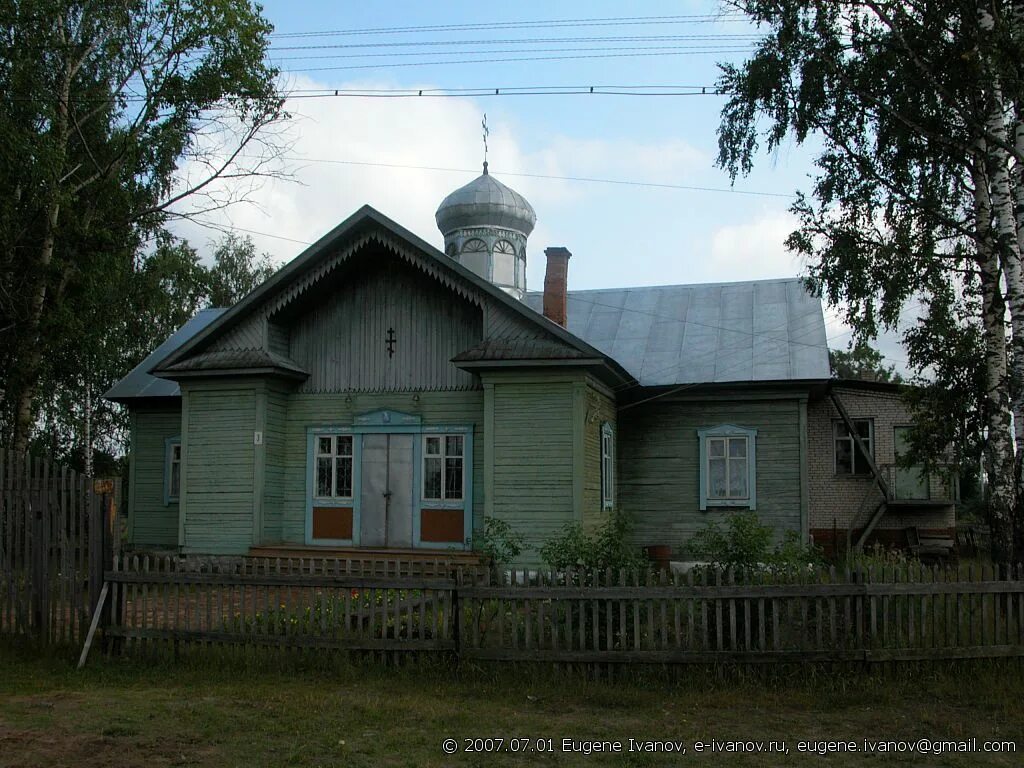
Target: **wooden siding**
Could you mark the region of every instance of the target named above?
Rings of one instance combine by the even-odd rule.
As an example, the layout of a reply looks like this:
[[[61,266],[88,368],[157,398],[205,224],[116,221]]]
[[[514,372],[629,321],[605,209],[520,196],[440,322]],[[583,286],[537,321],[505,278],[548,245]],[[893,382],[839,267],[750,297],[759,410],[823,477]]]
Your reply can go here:
[[[362,260],[334,290],[295,321],[291,328],[290,356],[311,375],[300,387],[301,393],[332,393],[348,391],[395,392],[418,390],[467,390],[479,386],[474,376],[451,365],[450,358],[479,342],[482,332],[481,310],[393,255],[384,253],[369,262]],[[394,355],[389,355],[387,341],[389,329],[395,330]]]
[[[674,557],[691,557],[687,541],[710,521],[722,520],[731,513],[723,508],[699,510],[700,459],[697,430],[727,423],[757,430],[756,456],[757,514],[761,522],[772,526],[780,540],[786,530],[801,531],[801,445],[799,399],[760,399],[738,396],[734,399],[716,399],[675,402],[662,400],[620,412],[618,423],[619,506],[635,518],[635,544],[640,546],[664,544],[671,545]]]
[[[288,395],[284,392],[271,388],[267,390],[263,448],[265,452],[261,542],[278,542],[282,540],[281,527],[285,480]]]
[[[545,332],[543,328],[508,310],[496,304],[492,304],[488,307],[486,334],[487,338],[518,339],[547,339],[554,340],[554,336]]]
[[[266,322],[265,317],[261,312],[257,311],[240,321],[209,346],[205,351],[240,350],[264,349],[264,327]]]
[[[166,440],[181,435],[181,405],[177,401],[171,406],[160,408],[132,408],[132,425],[130,462],[132,503],[129,512],[130,540],[134,546],[168,548],[177,547],[179,505],[177,501],[165,504],[165,462]]]
[[[604,518],[604,511],[602,507],[602,480],[601,432],[603,423],[610,423],[613,429],[614,441],[618,440],[616,421],[616,404],[614,399],[602,389],[598,389],[591,383],[586,390],[586,409],[584,421],[584,474],[583,497],[583,525],[589,529],[597,527]]]
[[[474,530],[482,529],[484,508],[483,455],[483,392],[479,390],[382,394],[376,393],[354,393],[350,395],[317,395],[296,393],[288,397],[287,411],[284,428],[283,461],[280,470],[282,492],[279,542],[301,544],[305,541],[307,429],[312,426],[351,426],[356,415],[382,409],[388,409],[421,416],[423,426],[454,424],[474,424],[473,488]]]
[[[578,421],[575,414],[574,391],[582,377],[523,375],[518,381],[504,376],[485,381],[489,397],[491,454],[489,514],[508,522],[526,538],[526,548],[518,563],[535,564],[540,562],[538,550],[545,541],[559,533],[565,524],[577,519],[575,510],[574,449],[583,442],[574,438]]]
[[[256,428],[256,382],[238,380],[224,382],[181,385],[188,402],[185,411],[184,549],[187,553],[244,553],[253,542],[254,484],[256,457],[253,435]]]
[[[286,356],[289,354],[290,335],[288,327],[276,322],[268,322],[267,329],[268,348],[270,352]]]

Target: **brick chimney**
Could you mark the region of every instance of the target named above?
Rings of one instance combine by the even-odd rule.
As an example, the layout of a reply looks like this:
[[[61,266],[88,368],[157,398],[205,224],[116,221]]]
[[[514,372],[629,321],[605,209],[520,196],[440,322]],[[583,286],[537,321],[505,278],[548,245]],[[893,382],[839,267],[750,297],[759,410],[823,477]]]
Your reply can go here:
[[[547,258],[543,297],[543,314],[552,321],[565,327],[567,322],[567,276],[568,262],[572,254],[566,247],[550,247],[545,249],[545,254]]]

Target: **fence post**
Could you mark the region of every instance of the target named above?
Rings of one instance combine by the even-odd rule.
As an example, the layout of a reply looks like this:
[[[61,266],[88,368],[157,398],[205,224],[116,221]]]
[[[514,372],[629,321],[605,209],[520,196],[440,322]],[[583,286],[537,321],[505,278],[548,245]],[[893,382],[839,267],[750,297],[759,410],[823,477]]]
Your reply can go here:
[[[100,619],[100,626],[106,626],[109,613],[105,606],[101,608],[99,596],[104,582],[104,573],[111,561],[111,538],[107,527],[109,498],[105,496],[98,498],[90,484],[87,491],[89,507],[89,575],[90,615],[94,615],[97,610],[101,610],[105,613]]]
[[[41,494],[36,494],[35,502],[32,506],[31,523],[32,527],[31,534],[31,619],[30,624],[39,641],[46,643],[48,636],[48,624],[49,612],[47,602],[48,592],[48,544],[46,540],[44,528],[44,512]]]
[[[455,664],[459,666],[461,659],[461,610],[459,592],[459,588],[462,578],[462,572],[460,567],[456,575],[452,590],[452,635],[454,647]]]

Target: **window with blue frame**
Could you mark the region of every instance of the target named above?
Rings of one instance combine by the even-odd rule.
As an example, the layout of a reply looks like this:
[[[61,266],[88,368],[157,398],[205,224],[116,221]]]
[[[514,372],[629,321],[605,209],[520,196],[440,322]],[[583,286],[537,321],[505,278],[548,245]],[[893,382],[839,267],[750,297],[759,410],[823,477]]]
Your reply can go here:
[[[322,435],[316,437],[316,499],[347,499],[353,496],[353,435]]]
[[[423,499],[433,501],[461,501],[464,496],[464,460],[465,438],[460,434],[428,435],[423,437]]]
[[[700,444],[700,509],[705,510],[711,507],[737,507],[756,508],[756,430],[729,425],[721,425],[697,431]]]
[[[601,427],[601,474],[602,510],[611,510],[614,506],[615,469],[615,453],[614,430],[610,423],[604,422]]]
[[[165,505],[179,501],[180,494],[182,459],[182,450],[180,437],[175,437],[167,440],[165,444],[165,456],[164,489]]]

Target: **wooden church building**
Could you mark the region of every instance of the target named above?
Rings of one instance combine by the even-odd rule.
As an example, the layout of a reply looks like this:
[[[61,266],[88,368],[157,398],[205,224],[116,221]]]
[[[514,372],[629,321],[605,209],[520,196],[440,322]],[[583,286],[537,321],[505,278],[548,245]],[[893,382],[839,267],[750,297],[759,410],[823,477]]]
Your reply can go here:
[[[276,550],[448,553],[471,550],[487,516],[506,521],[527,539],[522,564],[538,563],[538,547],[573,520],[594,527],[613,509],[627,511],[634,520],[634,545],[669,545],[675,559],[689,559],[688,541],[707,521],[748,509],[777,530],[823,541],[887,537],[899,545],[908,526],[947,532],[954,523],[951,485],[895,465],[908,416],[894,388],[843,384],[831,380],[822,308],[797,279],[580,291],[568,291],[569,250],[549,247],[543,291],[526,290],[527,240],[537,219],[528,201],[486,172],[445,198],[436,214],[446,250],[438,250],[370,207],[360,209],[231,308],[202,310],[106,394],[132,414],[128,526],[134,548],[209,554],[246,554]]]

